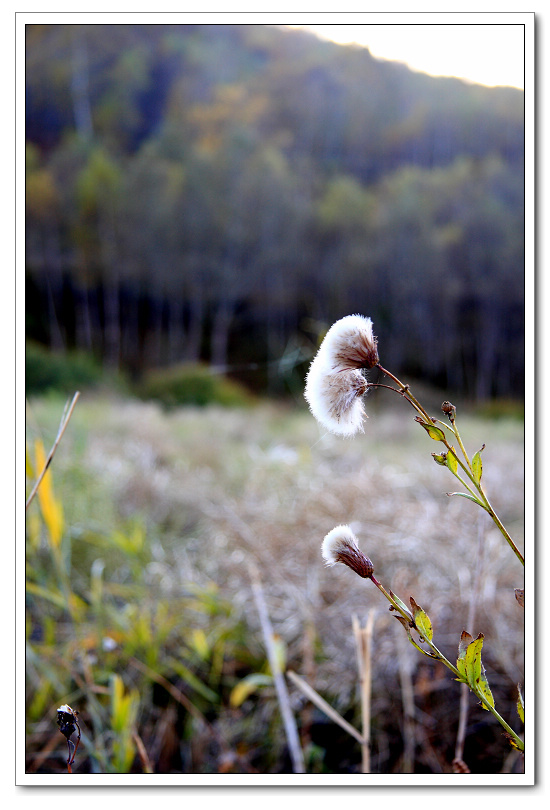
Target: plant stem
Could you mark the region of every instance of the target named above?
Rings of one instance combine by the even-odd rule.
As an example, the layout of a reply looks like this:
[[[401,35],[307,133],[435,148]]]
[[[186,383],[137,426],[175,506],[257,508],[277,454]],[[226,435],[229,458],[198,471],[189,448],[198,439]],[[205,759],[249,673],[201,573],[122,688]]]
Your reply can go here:
[[[370,773],[370,727],[371,675],[372,663],[371,658],[372,636],[374,617],[374,610],[370,610],[368,617],[366,627],[361,628],[357,615],[352,617],[353,630],[356,646],[361,702],[362,726],[363,737],[362,750],[362,773]]]
[[[491,517],[508,543],[518,559],[524,566],[524,557],[516,546],[508,532],[498,517],[498,516],[492,507],[480,483],[477,487],[478,490],[485,503],[485,509]]]
[[[407,399],[410,403],[429,424],[432,424],[432,420],[416,398],[412,394],[408,385],[403,383],[394,375],[383,367],[378,362],[377,368],[395,382],[401,389],[399,393]]]
[[[466,461],[466,465],[458,455],[445,436],[441,441],[456,460],[458,464],[477,490],[483,501],[482,507],[490,516],[523,566],[524,558],[491,505],[484,491],[480,481],[476,480],[471,468],[471,463],[461,438],[454,418],[450,418],[451,424],[450,430],[455,437]],[[377,368],[391,379],[399,386],[399,390],[392,387],[374,383],[372,387],[386,387],[404,397],[415,408],[428,425],[433,425],[434,421],[411,392],[409,386],[404,384],[394,375],[378,363]],[[470,493],[474,494],[468,485],[459,478],[461,482]],[[440,420],[436,420],[445,428],[450,428]]]
[[[435,645],[432,641],[424,637],[418,629],[411,614],[403,609],[396,600],[392,597],[375,577],[371,574],[370,578],[374,584],[388,600],[396,611],[407,621],[410,627],[415,629],[430,649],[430,654],[423,650],[420,650],[429,656],[440,661],[455,675],[457,680],[462,683],[467,683],[462,675],[459,671],[443,654]],[[468,684],[469,687],[484,705],[486,709],[490,711],[514,741],[520,751],[524,751],[524,744],[521,739],[506,722],[497,711],[487,700],[482,693],[474,689]]]
[[[472,466],[470,460],[463,443],[460,434],[456,425],[456,421],[454,416],[450,415],[449,418],[452,427],[452,431],[456,438],[461,450],[470,470],[472,470]]]

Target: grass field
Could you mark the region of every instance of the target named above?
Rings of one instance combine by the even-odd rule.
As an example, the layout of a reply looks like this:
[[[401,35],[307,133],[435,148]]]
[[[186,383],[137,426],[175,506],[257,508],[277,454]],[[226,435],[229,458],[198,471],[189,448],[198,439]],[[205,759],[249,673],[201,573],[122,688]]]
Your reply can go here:
[[[430,614],[439,648],[454,661],[461,632],[485,633],[484,662],[499,712],[519,732],[515,686],[523,680],[523,617],[512,590],[523,586],[521,566],[487,516],[471,502],[444,494],[457,488],[455,478],[430,458],[438,446],[418,427],[404,401],[388,406],[378,394],[368,400],[365,433],[351,440],[323,434],[304,407],[266,403],[240,410],[211,407],[163,411],[154,404],[90,393],[80,399],[53,462],[50,506],[33,501],[27,520],[27,771],[59,774],[66,770],[67,747],[55,724],[57,707],[66,702],[80,712],[82,739],[73,772],[236,773],[285,773],[291,766],[251,586],[249,561],[257,565],[281,657],[348,720],[361,728],[352,616],[363,622],[374,608],[371,768],[375,773],[451,773],[461,691],[448,671],[418,654],[376,589],[343,566],[326,569],[319,551],[324,535],[337,524],[350,523],[383,584],[405,600],[411,595]],[[519,547],[523,549],[523,423],[516,419],[488,419],[458,411],[461,434],[470,452],[484,444],[484,485],[494,507]],[[355,773],[361,769],[361,746],[317,709],[289,682],[291,705],[298,724],[308,773]],[[497,722],[471,699],[464,758],[474,774],[521,770],[521,760],[511,750]],[[35,441],[40,438],[47,452],[54,441],[65,401],[51,397],[31,400],[27,411],[27,438],[30,457],[29,484],[36,470]],[[466,626],[472,591],[477,592],[474,626]],[[57,530],[52,504],[63,507]]]

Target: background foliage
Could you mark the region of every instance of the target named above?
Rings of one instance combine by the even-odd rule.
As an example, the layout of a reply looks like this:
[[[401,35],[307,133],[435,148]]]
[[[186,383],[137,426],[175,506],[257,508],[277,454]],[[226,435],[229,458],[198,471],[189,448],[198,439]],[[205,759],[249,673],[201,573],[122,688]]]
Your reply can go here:
[[[303,32],[258,25],[31,25],[27,26],[27,291],[29,336],[60,351],[74,348],[91,352],[103,365],[122,368],[138,378],[145,369],[175,362],[200,360],[231,371],[257,390],[294,391],[322,331],[340,316],[358,311],[373,318],[387,365],[477,397],[522,395],[523,375],[523,92],[510,88],[488,88],[411,72],[401,64],[375,60],[365,48],[335,46]]]

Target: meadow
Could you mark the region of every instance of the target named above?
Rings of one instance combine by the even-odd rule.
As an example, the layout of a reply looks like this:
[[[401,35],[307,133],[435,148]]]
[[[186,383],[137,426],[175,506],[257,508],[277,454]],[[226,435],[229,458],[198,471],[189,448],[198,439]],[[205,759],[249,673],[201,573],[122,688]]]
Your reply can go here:
[[[251,565],[258,571],[282,666],[294,670],[348,721],[360,729],[361,717],[352,617],[363,623],[374,609],[371,720],[371,767],[373,773],[452,773],[461,689],[446,669],[417,653],[373,586],[341,565],[327,570],[319,552],[324,535],[339,523],[350,524],[384,585],[406,600],[412,595],[430,615],[440,647],[453,661],[462,629],[485,635],[484,666],[501,715],[519,732],[516,685],[523,682],[523,615],[513,591],[523,586],[521,567],[486,514],[465,499],[445,495],[457,487],[449,471],[432,462],[435,445],[417,424],[405,402],[376,393],[368,397],[365,432],[350,440],[323,433],[304,405],[263,402],[243,408],[189,407],[165,410],[155,403],[103,393],[85,393],[80,398],[53,461],[50,482],[27,513],[27,773],[66,773],[67,746],[56,725],[56,709],[65,702],[78,711],[82,737],[72,770],[76,773],[289,773],[292,767],[252,590]],[[459,406],[460,433],[472,453],[484,444],[484,486],[506,528],[523,549],[523,421],[513,415],[495,418]],[[359,773],[361,747],[287,680],[308,773]],[[497,722],[470,697],[464,758],[473,773],[522,772],[522,758],[510,746]],[[53,396],[32,398],[27,405],[28,485],[40,467],[40,441],[47,452],[55,439],[65,399]],[[427,391],[427,402],[437,415],[443,396]],[[473,595],[475,599],[474,626],[467,626]]]

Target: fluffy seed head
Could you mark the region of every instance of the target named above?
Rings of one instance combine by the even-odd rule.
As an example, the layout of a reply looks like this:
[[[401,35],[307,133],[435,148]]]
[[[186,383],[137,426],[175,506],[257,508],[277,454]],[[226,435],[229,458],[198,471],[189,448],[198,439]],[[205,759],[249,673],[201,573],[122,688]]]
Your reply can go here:
[[[378,363],[377,339],[373,335],[373,325],[371,319],[357,314],[347,316],[334,323],[327,333],[323,342],[326,352],[330,356],[334,370],[357,369],[371,369]]]
[[[312,363],[306,379],[305,397],[313,415],[327,430],[338,435],[350,436],[363,429],[362,424],[366,416],[361,396],[367,391],[368,385],[360,371],[352,370],[333,372],[327,363],[324,354],[320,351]]]
[[[368,578],[373,574],[374,570],[372,563],[369,558],[362,553],[358,547],[355,535],[347,525],[339,525],[329,532],[325,537],[322,544],[322,555],[328,567],[332,566],[339,562],[345,564],[363,578]]]
[[[360,369],[370,369],[378,362],[377,345],[372,333],[372,320],[359,315],[350,315],[336,322],[328,331],[311,365],[306,378],[305,397],[315,418],[329,431],[338,435],[350,436],[363,429],[363,420],[366,415],[361,397],[368,391],[368,385]]]

